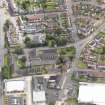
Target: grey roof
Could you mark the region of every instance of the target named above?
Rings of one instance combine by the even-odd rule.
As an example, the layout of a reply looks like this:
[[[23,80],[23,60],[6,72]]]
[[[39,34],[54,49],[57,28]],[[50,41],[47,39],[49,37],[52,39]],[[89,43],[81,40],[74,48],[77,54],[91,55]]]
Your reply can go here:
[[[25,103],[25,98],[23,97],[18,97],[12,96],[8,96],[8,105],[24,105]]]
[[[57,56],[57,54],[47,53],[45,54],[40,55],[41,59],[44,60],[56,60]]]
[[[33,49],[29,51],[29,58],[32,59],[36,58],[36,49]]]
[[[32,82],[32,89],[35,91],[40,91],[45,89],[44,85],[45,87],[45,82],[43,77],[33,77]]]
[[[56,49],[40,50],[40,54],[35,50],[37,49],[32,49],[30,50],[25,50],[25,51],[27,58],[27,62],[30,63],[31,66],[35,66],[36,64],[36,66],[45,65],[49,65],[56,64],[56,62],[58,58],[58,54]]]
[[[40,50],[44,53],[57,53],[57,49],[48,49],[46,50]]]
[[[42,65],[42,63],[41,59],[36,57],[37,58],[32,59],[30,63],[31,63],[31,66],[38,65],[36,66],[40,65],[38,66]]]
[[[49,49],[47,50],[43,50],[41,56],[40,54],[40,58],[44,61],[48,61],[48,63],[51,59],[52,61],[57,59],[58,55],[57,50],[55,49]]]
[[[87,103],[78,103],[78,105],[95,105],[97,104]]]
[[[55,80],[54,81],[53,84],[55,85],[54,89],[55,88],[59,87],[60,89],[63,82],[62,80],[62,76],[58,75],[56,76],[51,76],[49,79],[48,84],[49,82],[48,87],[50,84],[51,83],[53,83],[49,81]]]

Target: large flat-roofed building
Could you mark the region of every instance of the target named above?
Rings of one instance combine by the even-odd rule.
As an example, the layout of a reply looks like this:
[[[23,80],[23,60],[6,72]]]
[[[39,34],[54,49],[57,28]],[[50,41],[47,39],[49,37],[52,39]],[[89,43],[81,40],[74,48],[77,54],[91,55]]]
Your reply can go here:
[[[4,80],[4,105],[32,105],[32,98],[31,87],[31,83],[32,77],[30,76],[26,76],[28,77],[22,77],[10,79],[6,80],[8,79]]]
[[[78,101],[81,102],[86,103],[90,103],[98,105],[105,105],[105,84],[97,83],[90,83],[80,82],[79,91]]]
[[[32,99],[33,105],[46,105],[46,97],[45,84],[46,82],[44,78],[42,77],[34,77],[33,75],[32,82]]]
[[[25,88],[25,81],[23,80],[9,80],[11,81],[6,81],[5,84],[5,90],[7,93],[16,92],[24,92]]]
[[[35,103],[39,105],[46,105],[46,100],[45,91],[33,91],[33,103]]]
[[[85,103],[78,103],[78,105],[95,105],[97,104]]]
[[[21,96],[9,96],[5,98],[6,100],[5,105],[26,105],[26,97],[24,96],[25,97]]]

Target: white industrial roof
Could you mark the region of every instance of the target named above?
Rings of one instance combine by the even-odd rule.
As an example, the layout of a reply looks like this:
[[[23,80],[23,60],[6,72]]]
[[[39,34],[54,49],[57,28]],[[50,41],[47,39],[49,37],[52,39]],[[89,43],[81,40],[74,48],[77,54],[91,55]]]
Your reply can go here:
[[[103,84],[97,83],[99,84],[95,83],[86,83],[80,82],[79,90],[79,94],[78,101],[80,102],[93,103],[99,105],[105,105],[105,84]]]
[[[46,91],[33,91],[33,102],[45,102],[46,101],[45,92]]]
[[[25,87],[25,81],[23,80],[9,80],[11,81],[7,81],[5,82],[5,86],[6,92],[20,91],[24,91]]]

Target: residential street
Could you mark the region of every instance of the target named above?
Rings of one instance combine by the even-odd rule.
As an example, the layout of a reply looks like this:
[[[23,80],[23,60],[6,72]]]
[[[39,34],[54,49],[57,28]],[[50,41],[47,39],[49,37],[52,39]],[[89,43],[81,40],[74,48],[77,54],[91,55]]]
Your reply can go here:
[[[5,22],[4,17],[5,17],[4,14],[3,10],[0,8],[0,66],[4,65],[3,64],[3,51],[4,45],[4,41],[3,28],[4,20]]]
[[[67,12],[70,17],[69,18],[71,19],[72,29],[72,36],[76,43],[77,41],[78,43],[79,39],[77,33],[77,31],[76,26],[74,22],[75,22],[75,17],[73,16],[72,5],[72,1],[70,0],[66,0],[67,10],[69,12]]]
[[[100,32],[105,30],[105,22],[96,30],[88,37],[87,38],[76,43],[74,45],[76,48],[76,55],[74,61],[73,61],[71,66],[72,66],[69,72],[65,74],[64,73],[64,77],[62,87],[62,93],[61,91],[59,95],[59,99],[62,98],[63,100],[63,96],[65,100],[65,94],[64,96],[65,91],[64,93],[64,88],[68,89],[75,97],[76,95],[76,93],[72,93],[73,89],[75,90],[73,87],[73,81],[70,79],[72,74],[74,70],[78,70],[78,67],[77,69],[76,64],[84,47],[85,47],[87,43],[93,39],[94,39],[95,36]],[[66,46],[68,47],[72,46],[70,45]],[[68,80],[69,82],[70,83],[67,82]]]
[[[97,16],[95,17],[96,13],[100,16],[98,12],[94,13],[96,9],[95,7],[95,9],[91,6],[89,14],[88,12],[86,13],[90,15],[83,15],[85,16],[80,15],[76,17],[73,13],[74,11],[74,7],[72,10],[72,6],[77,3],[82,4],[80,3],[82,2],[75,2],[71,0],[66,0],[65,4],[61,6],[55,7],[55,9],[58,8],[58,10],[64,6],[67,9],[64,9],[64,13],[63,15],[61,11],[56,12],[52,11],[52,12],[45,13],[43,7],[43,11],[41,13],[33,14],[28,14],[29,11],[24,15],[17,16],[18,13],[16,12],[11,16],[8,9],[6,8],[0,8],[0,92],[0,105],[3,105],[3,86],[4,80],[2,80],[1,72],[1,68],[5,65],[9,65],[7,71],[11,71],[8,74],[11,72],[11,76],[6,77],[4,76],[7,80],[7,78],[16,77],[31,76],[34,81],[33,74],[35,77],[39,77],[41,78],[36,81],[32,82],[30,77],[28,83],[29,81],[28,87],[23,88],[28,90],[26,95],[28,95],[28,99],[32,101],[33,102],[31,95],[34,95],[30,93],[41,91],[45,91],[45,96],[47,92],[47,96],[44,97],[48,99],[48,102],[53,101],[59,100],[59,101],[63,102],[69,98],[75,99],[78,100],[77,89],[79,86],[79,82],[77,81],[72,80],[73,75],[72,75],[74,71],[82,70],[77,67],[77,63],[85,46],[91,41],[101,32],[105,32],[105,21],[103,17],[99,19],[103,21],[101,25],[97,24],[97,29],[94,24],[98,21],[98,19],[93,23],[92,24],[92,29],[90,26],[90,22],[94,20],[99,17]],[[5,42],[5,38],[3,28],[4,24],[7,19],[9,19],[13,25],[8,25],[9,30],[7,32],[6,37],[8,41],[8,48],[4,48]],[[39,14],[43,14],[46,15],[46,23],[43,27],[43,31],[39,32],[33,32],[34,29],[38,30],[37,27],[41,28],[43,20]],[[63,29],[65,29],[72,35],[72,38],[67,36],[68,32],[64,33],[61,29],[65,26],[62,25],[69,21],[71,24],[70,28],[69,26],[68,26]],[[76,22],[77,17],[81,17],[81,19],[80,23],[79,21],[81,27],[80,27],[84,34],[80,33],[76,30],[79,30],[78,26]],[[93,0],[89,2],[87,1],[82,0],[84,1],[82,3],[86,4],[91,4],[97,7],[99,5]],[[10,52],[11,57],[7,57],[7,59],[6,59],[8,63],[4,63],[4,56],[7,51]],[[43,86],[44,82],[42,77],[46,77],[46,88],[43,88]],[[12,7],[13,6],[11,0],[6,0],[8,4],[8,6]],[[82,10],[80,12],[87,11],[88,11],[88,6],[86,6],[86,10],[86,11],[85,10],[85,6],[82,7],[80,6]],[[78,8],[76,6],[77,13],[79,13],[79,9],[79,5]],[[90,14],[93,14],[95,18],[91,18]],[[67,40],[70,38],[74,40],[71,42]],[[31,89],[31,85],[35,82],[34,86]],[[59,42],[59,39],[60,35],[63,34],[60,40]],[[13,76],[12,70],[16,75]],[[59,26],[61,27],[60,30],[56,30],[56,29],[60,29],[58,27]],[[29,29],[29,33],[25,31]],[[30,105],[33,103],[29,102],[28,104]],[[54,25],[58,22],[59,25]],[[16,43],[16,41],[20,42],[22,43]],[[65,44],[63,44],[60,42],[65,42]],[[27,12],[24,9],[23,12]],[[88,22],[88,16],[90,20]],[[85,34],[86,31],[89,34]],[[66,39],[62,41],[62,38]],[[57,45],[57,42],[61,43]],[[92,69],[90,69],[85,70],[88,71]],[[15,92],[15,91],[11,91],[11,93]],[[51,67],[51,73],[50,71],[49,73],[50,69]],[[39,85],[36,87],[37,83]],[[85,20],[82,19],[85,17]],[[59,48],[63,48],[64,49],[59,49]],[[55,1],[55,5],[57,4]],[[84,27],[87,25],[88,27]],[[46,27],[48,27],[48,31],[47,29]],[[51,28],[49,31],[49,27]],[[54,29],[52,28],[56,28],[54,31]],[[46,28],[46,32],[44,31]],[[29,74],[27,73],[25,72],[29,72]],[[38,76],[37,72],[39,72]],[[86,28],[89,28],[89,32],[88,29]],[[83,38],[81,38],[82,36],[83,35]],[[38,9],[40,9],[39,6]],[[83,23],[81,22],[83,20]],[[42,42],[39,41],[42,40]],[[2,74],[5,75],[5,73]],[[58,75],[59,79],[57,77]],[[66,11],[66,16],[65,14]],[[49,24],[52,23],[51,25]],[[55,32],[58,31],[57,33]],[[89,55],[90,57],[90,52]],[[52,78],[49,77],[54,77]],[[50,87],[51,84],[51,89]],[[17,93],[17,88],[16,90]]]
[[[3,58],[5,53],[4,45],[5,41],[4,43],[4,37],[3,26],[5,22],[6,17],[5,19],[6,16],[5,16],[3,8],[0,8],[0,70],[1,70],[1,69],[3,66],[3,60],[4,62]],[[2,83],[3,81],[1,79],[1,73],[0,76],[0,91],[3,92],[2,88],[3,90],[3,84]],[[0,93],[0,105],[3,105],[2,101],[3,102],[2,100],[3,96],[2,95],[4,94]],[[1,72],[1,71],[0,71],[0,72]]]

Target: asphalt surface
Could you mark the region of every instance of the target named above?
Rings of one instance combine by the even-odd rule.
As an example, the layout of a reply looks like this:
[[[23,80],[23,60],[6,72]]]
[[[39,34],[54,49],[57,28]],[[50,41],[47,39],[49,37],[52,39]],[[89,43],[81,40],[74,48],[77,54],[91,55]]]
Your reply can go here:
[[[0,8],[0,66],[4,65],[3,64],[3,53],[4,43],[4,39],[3,30],[4,18],[4,14],[2,10]]]
[[[5,44],[4,40],[4,37],[3,26],[5,22],[6,17],[5,19],[6,16],[5,16],[3,8],[0,8],[0,71],[1,73],[1,68],[2,68],[4,64],[3,63],[4,60],[3,60],[5,52],[6,52],[4,48],[4,42]],[[1,74],[0,77],[0,105],[3,105],[3,96],[2,91],[3,93],[3,82],[2,84]]]
[[[68,14],[72,14],[70,16],[72,24],[72,30],[73,28],[72,35],[72,36],[75,41],[75,43],[74,44],[70,44],[66,46],[62,47],[58,47],[61,48],[75,46],[76,50],[76,55],[74,61],[72,62],[72,66],[71,70],[67,73],[63,75],[64,77],[62,86],[62,90],[58,93],[56,90],[54,94],[54,91],[53,94],[52,94],[52,90],[48,90],[49,92],[50,94],[51,92],[51,97],[49,96],[48,98],[52,98],[52,95],[53,95],[56,96],[53,100],[54,100],[58,97],[60,99],[62,99],[62,97],[64,98],[68,95],[74,97],[72,96],[76,97],[76,94],[74,86],[75,85],[74,81],[72,81],[70,77],[71,77],[72,72],[75,70],[77,70],[76,65],[77,60],[78,60],[83,49],[89,41],[93,40],[96,35],[100,32],[105,30],[105,22],[102,22],[104,23],[88,37],[82,40],[79,40],[76,32],[77,31],[76,27],[74,23],[75,19],[73,15],[72,15],[73,13],[71,8],[72,6],[72,1],[70,0],[66,0],[67,2]],[[3,29],[3,25],[5,21],[5,16],[4,12],[0,7],[0,68],[3,64],[3,60],[4,48],[4,40]],[[0,94],[0,105],[2,105],[2,94]],[[2,88],[2,82],[0,78],[0,91]],[[50,49],[47,47],[43,47],[45,48],[38,48],[41,49]],[[65,94],[65,91],[67,91],[67,94]]]
[[[74,24],[75,20],[75,17],[73,15],[72,5],[72,1],[70,0],[66,0],[67,10],[68,16],[71,16],[69,18],[71,19],[72,29],[72,38],[73,38],[75,42],[79,41],[79,38],[78,38],[76,25]]]
[[[105,22],[104,22],[99,26],[100,27],[96,29],[91,35],[84,39],[79,41],[78,40],[77,36],[76,31],[75,25],[73,23],[73,28],[75,32],[74,34],[73,32],[74,37],[73,37],[75,41],[75,43],[74,44],[70,44],[65,47],[68,47],[75,46],[76,50],[76,53],[74,61],[72,62],[72,66],[68,74],[67,72],[64,76],[62,87],[62,89],[59,95],[59,99],[62,99],[62,101],[65,100],[66,97],[67,99],[66,95],[67,97],[67,93],[65,96],[65,90],[64,92],[65,88],[67,92],[68,90],[68,94],[69,92],[72,98],[73,96],[75,98],[77,95],[76,91],[74,90],[76,90],[74,85],[72,84],[74,83],[71,79],[72,72],[75,70],[78,70],[77,66],[76,68],[76,63],[78,60],[82,51],[89,41],[93,40],[96,35],[100,32],[101,32],[105,31]],[[67,0],[68,10],[69,8],[69,13],[72,13],[71,7],[72,3],[71,0]],[[72,18],[70,19],[74,19],[72,15],[71,16]],[[73,20],[72,23],[74,22]]]

